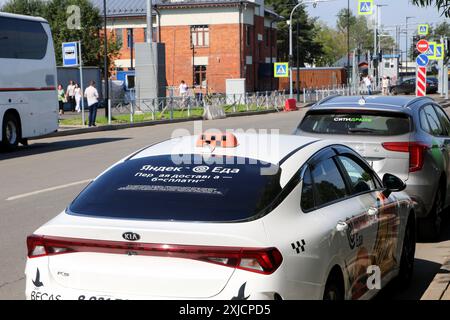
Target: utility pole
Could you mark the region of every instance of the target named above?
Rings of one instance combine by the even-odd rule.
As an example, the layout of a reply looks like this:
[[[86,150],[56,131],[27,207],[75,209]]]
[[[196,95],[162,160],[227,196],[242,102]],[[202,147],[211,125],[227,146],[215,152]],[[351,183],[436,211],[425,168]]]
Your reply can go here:
[[[412,16],[407,16],[406,19],[406,39],[405,56],[406,54],[405,61],[405,72],[407,76],[408,70],[408,20],[411,19],[416,18]]]
[[[106,4],[106,0],[103,0],[104,22],[104,72],[105,90],[105,94],[104,99],[106,103],[105,108],[105,115],[108,119],[109,117],[109,72],[108,67],[109,69],[108,56],[108,47],[107,40],[108,42],[107,29],[107,17]]]

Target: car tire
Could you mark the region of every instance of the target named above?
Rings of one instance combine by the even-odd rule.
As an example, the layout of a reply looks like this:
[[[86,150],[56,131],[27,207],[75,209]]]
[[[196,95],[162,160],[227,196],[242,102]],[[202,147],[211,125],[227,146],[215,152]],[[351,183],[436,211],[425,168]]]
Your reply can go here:
[[[416,242],[416,236],[415,219],[413,214],[410,214],[405,230],[400,260],[400,264],[399,273],[397,277],[397,282],[400,289],[404,289],[408,287],[411,281],[413,275],[414,267],[415,254]]]
[[[331,274],[328,279],[326,283],[323,298],[323,300],[328,301],[337,301],[344,300],[344,291],[342,287],[341,281],[339,281],[339,278],[333,274]]]
[[[19,121],[16,116],[8,112],[3,119],[2,130],[2,139],[1,143],[2,147],[9,151],[16,149],[21,138],[21,132],[20,128]]]
[[[428,217],[421,219],[419,227],[420,233],[420,239],[427,241],[436,241],[440,238],[441,230],[442,214],[444,210],[444,191],[441,186],[436,193],[434,202],[431,210]]]
[[[392,89],[391,92],[392,95],[398,95],[398,93],[397,89]]]

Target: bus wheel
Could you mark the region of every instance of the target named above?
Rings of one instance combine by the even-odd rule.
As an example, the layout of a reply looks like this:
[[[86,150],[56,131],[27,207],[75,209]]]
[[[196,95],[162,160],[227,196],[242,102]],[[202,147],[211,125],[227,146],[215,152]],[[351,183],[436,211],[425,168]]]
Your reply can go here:
[[[2,146],[8,150],[12,150],[16,148],[18,144],[21,139],[20,129],[18,119],[13,114],[7,113],[4,118],[2,129]]]

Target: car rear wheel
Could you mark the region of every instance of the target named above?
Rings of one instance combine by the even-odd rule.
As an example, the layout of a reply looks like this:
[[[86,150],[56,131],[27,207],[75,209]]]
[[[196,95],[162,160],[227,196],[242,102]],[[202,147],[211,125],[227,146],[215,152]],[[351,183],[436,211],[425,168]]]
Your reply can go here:
[[[4,148],[8,150],[12,150],[16,148],[21,138],[20,128],[18,119],[13,114],[7,113],[4,118],[2,128],[2,141],[1,143]]]
[[[394,95],[398,95],[398,90],[394,88],[394,89],[391,90],[391,94]]]
[[[434,203],[429,216],[421,220],[420,226],[419,230],[420,230],[421,239],[431,241],[435,241],[439,239],[441,232],[441,227],[442,215],[444,207],[444,191],[441,186],[436,193]]]
[[[412,278],[414,267],[415,248],[416,246],[415,225],[414,216],[412,213],[408,219],[408,221],[405,230],[402,249],[399,274],[397,278],[399,287],[402,289],[406,288],[410,283]]]
[[[331,274],[327,281],[325,288],[323,299],[323,300],[330,301],[335,301],[344,300],[344,291],[342,287],[342,283],[341,282],[337,276],[333,274]]]

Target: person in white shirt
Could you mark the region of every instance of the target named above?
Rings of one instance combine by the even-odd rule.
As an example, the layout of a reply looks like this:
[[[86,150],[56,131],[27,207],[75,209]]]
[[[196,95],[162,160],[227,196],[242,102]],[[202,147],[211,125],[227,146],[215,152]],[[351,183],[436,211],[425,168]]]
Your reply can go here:
[[[382,94],[384,95],[388,95],[389,93],[388,89],[389,87],[389,79],[385,76],[383,76],[382,83]]]
[[[67,85],[66,96],[66,100],[69,102],[70,106],[72,112],[75,111],[75,107],[76,103],[75,98],[75,85],[74,81],[70,80],[69,83],[68,87]]]
[[[187,98],[186,100],[188,93],[188,87],[184,80],[181,80],[181,82],[179,86],[179,91],[180,95],[182,98],[181,104],[182,108],[182,110],[184,110],[186,106]]]
[[[76,82],[74,92],[75,94],[76,106],[75,110],[79,113],[81,110],[81,106],[82,92],[80,87]]]
[[[98,104],[98,97],[99,97],[97,89],[95,87],[95,81],[90,81],[90,84],[88,88],[86,88],[84,95],[86,97],[88,106],[89,108],[89,127],[97,125],[95,123],[96,119]]]
[[[367,76],[363,78],[363,80],[366,86],[368,91],[368,95],[371,95],[372,93],[372,82],[369,76],[367,74]]]

